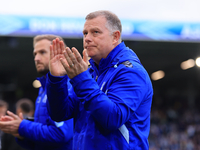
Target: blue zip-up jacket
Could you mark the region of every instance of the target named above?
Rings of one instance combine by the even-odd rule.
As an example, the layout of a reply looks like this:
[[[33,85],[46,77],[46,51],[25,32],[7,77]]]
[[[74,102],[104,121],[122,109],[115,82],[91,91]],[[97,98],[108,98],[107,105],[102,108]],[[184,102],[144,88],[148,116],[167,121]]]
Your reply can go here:
[[[25,139],[24,140],[20,140],[16,138],[18,144],[27,149],[34,150],[70,150],[72,149],[73,125],[73,119],[67,120],[69,121],[57,122],[53,121],[50,117],[48,113],[46,104],[47,100],[46,89],[46,78],[44,77],[40,77],[42,78],[38,78],[42,85],[39,90],[39,94],[37,98],[35,104],[35,108],[34,121],[35,122],[24,119],[21,123],[18,131],[20,136],[24,137]]]
[[[148,138],[150,127],[150,114],[153,92],[151,81],[148,74],[133,51],[125,46],[124,42],[122,42],[109,53],[108,57],[100,61],[99,66],[95,65],[94,61],[90,60],[91,67],[87,71],[83,72],[70,80],[73,87],[68,93],[67,77],[54,77],[49,72],[47,82],[47,90],[49,113],[53,120],[60,121],[74,117],[75,122],[75,126],[73,146],[73,150],[149,150]]]

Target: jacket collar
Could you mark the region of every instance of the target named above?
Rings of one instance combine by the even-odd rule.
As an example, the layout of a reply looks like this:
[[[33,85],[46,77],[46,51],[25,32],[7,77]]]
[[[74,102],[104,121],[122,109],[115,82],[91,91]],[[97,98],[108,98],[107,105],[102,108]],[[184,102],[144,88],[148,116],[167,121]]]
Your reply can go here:
[[[132,50],[127,47],[126,46],[124,42],[122,42],[116,46],[109,54],[105,59],[103,57],[101,60],[99,64],[99,65],[98,67],[92,59],[90,59],[90,63],[95,71],[100,73],[104,71],[106,69],[110,67],[114,67],[113,66],[121,63],[128,60],[132,60],[137,62],[141,64],[139,59],[136,54]]]
[[[113,57],[114,59],[115,57],[118,53],[118,52],[124,48],[125,48],[125,45],[123,41],[122,43],[118,44],[108,55],[106,58],[102,58],[100,61],[99,65],[96,65],[94,61],[91,59],[89,60],[91,65],[92,65],[92,66],[95,71],[99,70],[97,71],[100,72],[109,67],[113,66],[111,62],[113,61]]]

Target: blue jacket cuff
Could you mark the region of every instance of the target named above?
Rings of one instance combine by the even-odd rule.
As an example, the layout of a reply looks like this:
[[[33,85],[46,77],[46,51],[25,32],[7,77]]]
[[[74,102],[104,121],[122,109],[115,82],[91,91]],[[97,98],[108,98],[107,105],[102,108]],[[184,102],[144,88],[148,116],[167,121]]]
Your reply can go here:
[[[73,86],[74,87],[78,84],[80,84],[81,83],[82,85],[82,81],[89,79],[87,78],[91,78],[91,75],[88,70],[87,70],[83,72],[71,79],[70,82]]]
[[[25,131],[22,129],[28,125],[30,121],[25,119],[23,119],[19,126],[18,132],[20,136],[24,137],[25,135],[23,131]]]
[[[59,82],[63,80],[63,79],[67,77],[68,79],[67,75],[63,76],[53,76],[49,71],[48,76],[48,77],[52,83]]]

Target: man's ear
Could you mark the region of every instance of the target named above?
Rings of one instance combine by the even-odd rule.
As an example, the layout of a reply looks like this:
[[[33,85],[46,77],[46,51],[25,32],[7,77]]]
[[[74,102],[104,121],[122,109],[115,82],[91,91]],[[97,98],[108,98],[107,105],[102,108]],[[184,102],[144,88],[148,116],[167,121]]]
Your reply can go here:
[[[116,30],[118,31],[113,32],[113,44],[118,44],[118,42],[120,38],[121,34],[120,31]]]

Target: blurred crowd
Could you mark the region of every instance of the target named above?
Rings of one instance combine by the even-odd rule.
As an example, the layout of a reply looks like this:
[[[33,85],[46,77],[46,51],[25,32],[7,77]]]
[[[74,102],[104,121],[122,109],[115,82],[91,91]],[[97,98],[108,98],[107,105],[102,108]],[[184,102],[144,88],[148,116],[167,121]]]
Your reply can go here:
[[[151,125],[149,139],[150,150],[200,150],[200,114],[199,110],[194,107],[190,108],[186,107],[183,107],[180,102],[178,106],[176,102],[176,104],[172,105],[171,106],[167,105],[160,107],[153,107],[151,113]]]

